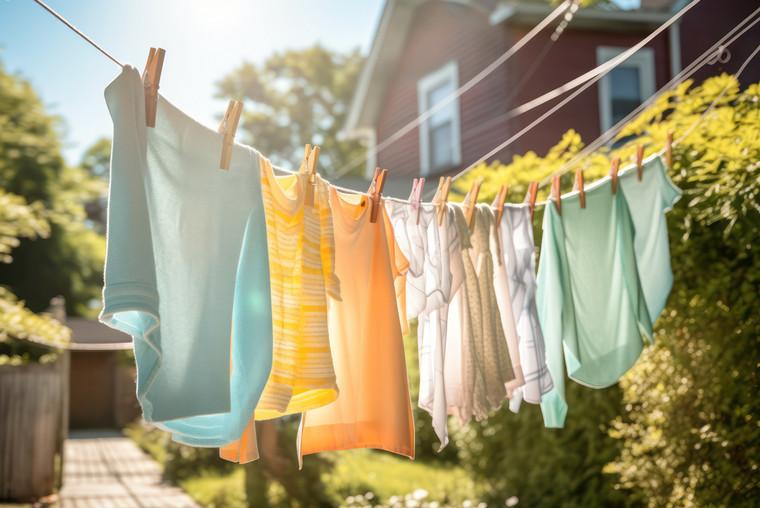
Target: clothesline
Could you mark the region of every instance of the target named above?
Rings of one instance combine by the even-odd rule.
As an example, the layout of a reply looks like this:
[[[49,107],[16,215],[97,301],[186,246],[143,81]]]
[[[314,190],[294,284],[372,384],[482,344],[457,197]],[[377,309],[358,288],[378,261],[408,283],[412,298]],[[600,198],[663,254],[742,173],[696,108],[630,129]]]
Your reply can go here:
[[[691,0],[691,2],[675,13],[670,18],[637,44],[608,61],[542,95],[514,108],[503,115],[505,119],[516,117],[534,109],[589,81],[596,81],[616,67],[673,24],[702,0]],[[459,176],[508,146],[540,122],[535,122],[516,135],[506,141],[479,158],[456,176],[451,178],[454,180]],[[418,123],[415,119],[388,138],[393,141],[384,141],[381,145],[385,148],[392,142],[398,139],[409,131],[408,126],[416,127]],[[460,88],[453,94],[443,99],[440,104],[445,105],[466,91]],[[339,170],[336,174],[340,176],[346,172]],[[379,151],[376,147],[373,152],[377,153]],[[418,117],[423,117],[429,110]],[[437,105],[433,111],[440,109]],[[382,144],[387,142],[387,146]]]
[[[577,90],[547,111],[525,127],[453,176],[451,180],[456,180],[520,138],[598,81],[675,22],[701,0],[693,0],[637,44],[605,63],[552,90],[505,113],[510,118],[527,112],[579,86]],[[513,46],[469,81],[393,134],[375,148],[375,154],[418,125],[435,112],[476,85],[506,61],[560,15],[566,11],[572,15],[577,9],[577,0],[566,0]],[[758,18],[727,42],[728,38],[760,11],[758,8],[670,81],[617,124],[604,133],[567,163],[555,174],[564,175],[577,160],[591,152],[591,145],[595,149],[621,129],[624,125],[665,92],[687,79],[706,64],[723,45],[729,45],[758,22]],[[112,61],[123,68],[123,64],[42,0],[33,0],[40,6]],[[697,126],[712,109],[720,96],[716,98],[685,135],[678,138],[676,144]],[[333,185],[338,190],[348,193],[367,195],[363,191]],[[744,63],[735,76],[740,75],[748,63],[756,54],[757,49]],[[275,166],[276,171],[293,174],[293,170]],[[539,183],[539,187],[545,186],[552,178],[548,177]],[[549,200],[536,202],[534,206],[545,206]],[[340,176],[342,168],[332,177]],[[408,201],[394,197],[395,201]],[[432,194],[428,190],[427,199]]]
[[[712,65],[714,56],[720,55],[725,49],[760,21],[760,17],[756,17],[760,11],[760,7],[751,13],[732,29],[683,69],[658,91],[647,99],[617,123],[602,134],[595,140],[585,147],[561,168],[557,173],[561,175],[569,171],[583,158],[595,151],[605,143],[610,140],[629,122],[663,95],[663,93],[674,88],[687,79],[706,64]],[[674,146],[679,144],[689,133],[688,131],[673,142]],[[740,76],[746,63],[750,61],[754,55],[751,55],[745,62],[743,67],[735,74],[736,77]],[[756,18],[750,24],[742,29],[743,25],[747,24],[754,16]],[[540,182],[542,186],[548,183],[549,179]],[[704,113],[698,120],[699,122],[704,118]],[[741,33],[735,33],[741,29]],[[711,105],[715,104],[715,99]]]
[[[270,160],[240,143],[227,173],[206,170],[221,133],[202,125],[166,100],[156,108],[162,135],[147,135],[146,81],[132,66],[125,66],[104,93],[114,125],[101,322],[133,336],[137,377],[137,395],[146,420],[171,433],[174,441],[192,446],[219,447],[221,457],[238,463],[257,459],[255,422],[301,413],[296,447],[300,465],[303,455],[354,448],[375,448],[414,458],[414,423],[402,333],[409,317],[418,318],[419,407],[428,412],[442,447],[448,442],[448,416],[457,416],[462,425],[486,419],[507,404],[516,413],[522,400],[541,406],[545,427],[564,427],[569,407],[564,394],[566,377],[593,389],[612,386],[636,363],[645,345],[653,342],[653,323],[663,311],[672,283],[665,214],[681,196],[657,153],[643,161],[640,179],[630,170],[613,182],[601,178],[589,186],[588,200],[595,202],[586,212],[583,198],[546,210],[537,277],[532,212],[524,205],[507,206],[498,217],[486,204],[466,211],[459,203],[443,204],[443,220],[426,205],[422,223],[412,203],[404,199],[373,200],[371,209],[340,196],[327,180],[311,173],[317,159],[308,152],[295,186],[276,178]],[[601,72],[561,103],[560,107],[603,76]],[[690,72],[706,64],[707,58],[690,67]],[[760,46],[736,73],[741,74]]]
[[[372,149],[374,156],[417,127],[426,120],[466,92],[474,87],[496,70],[533,39],[559,16],[566,12],[571,16],[577,11],[579,0],[565,0],[555,9],[512,46],[472,78],[458,88],[399,129]],[[340,177],[352,170],[358,165],[365,162],[370,156],[363,156],[355,159],[336,171],[335,176]]]

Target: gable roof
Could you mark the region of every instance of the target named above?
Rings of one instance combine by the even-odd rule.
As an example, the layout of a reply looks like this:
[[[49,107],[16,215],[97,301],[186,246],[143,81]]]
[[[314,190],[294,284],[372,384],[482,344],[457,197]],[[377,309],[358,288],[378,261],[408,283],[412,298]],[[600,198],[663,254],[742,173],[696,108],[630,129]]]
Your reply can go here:
[[[388,83],[404,48],[416,11],[427,0],[386,0],[367,59],[361,71],[342,134],[349,137],[358,136],[373,128],[377,120]],[[678,10],[679,0],[643,0],[643,4],[659,4],[666,8],[644,8],[627,11],[606,7],[596,7],[581,9],[574,16],[572,26],[576,28],[597,29],[612,31],[639,30],[660,25],[668,19],[672,10]],[[492,25],[504,23],[517,24],[535,24],[557,7],[544,0],[447,0],[451,2],[487,11]]]

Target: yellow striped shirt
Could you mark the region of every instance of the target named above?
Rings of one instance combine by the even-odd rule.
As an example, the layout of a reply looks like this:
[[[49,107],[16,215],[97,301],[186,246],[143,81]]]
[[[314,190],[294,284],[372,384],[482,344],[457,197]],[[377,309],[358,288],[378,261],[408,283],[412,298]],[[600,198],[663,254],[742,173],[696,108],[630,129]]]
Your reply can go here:
[[[339,298],[339,285],[333,271],[334,255],[334,242],[327,182],[316,176],[313,205],[304,203],[304,193],[311,190],[307,175],[301,174],[275,177],[271,164],[267,159],[261,157],[261,173],[262,193],[266,219],[271,285],[273,332],[273,362],[270,376],[255,411],[255,420],[262,420],[305,411],[328,404],[337,398],[338,392],[329,342],[327,316],[327,295]]]

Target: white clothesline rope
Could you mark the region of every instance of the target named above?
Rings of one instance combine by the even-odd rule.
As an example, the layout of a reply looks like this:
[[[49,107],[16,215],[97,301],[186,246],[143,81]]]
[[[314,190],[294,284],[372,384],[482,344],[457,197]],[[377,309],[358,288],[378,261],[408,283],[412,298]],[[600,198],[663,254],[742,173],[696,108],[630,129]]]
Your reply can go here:
[[[527,44],[556,19],[566,13],[574,14],[578,8],[578,0],[565,0],[547,16],[512,46],[472,78],[450,94],[409,122],[371,149],[371,153],[375,156],[380,152],[411,131],[466,92],[474,87],[491,74]],[[331,177],[339,178],[367,160],[370,155],[364,155],[353,160],[337,170]]]
[[[92,46],[113,62],[123,68],[125,64],[123,64],[90,38],[60,14],[41,0],[32,0],[56,18],[75,33]]]
[[[666,91],[674,88],[689,78],[706,64],[713,64],[716,57],[720,56],[726,48],[760,21],[760,17],[756,17],[760,12],[760,8],[757,8],[732,29],[675,76],[665,85],[622,119],[602,134],[595,140],[584,148],[558,170],[556,174],[563,174],[570,170],[580,161],[609,141],[626,125],[654,102]],[[687,133],[676,140],[673,145],[676,145],[686,137]],[[540,187],[548,183],[548,179],[541,182]],[[755,16],[754,22],[749,21]],[[740,75],[743,68],[736,75]],[[750,23],[747,27],[743,26]]]
[[[582,85],[574,92],[545,112],[519,131],[483,155],[451,178],[455,180],[515,142],[602,78],[621,63],[654,39],[658,35],[679,19],[701,0],[692,0],[689,4],[675,14],[646,37],[630,48],[614,58],[597,67],[541,96],[512,110],[513,116],[526,112],[560,95],[565,92]]]
[[[625,125],[630,119],[638,114],[649,104],[654,101],[663,93],[677,86],[707,64],[712,64],[714,57],[721,55],[723,48],[730,45],[760,21],[759,16],[739,33],[730,38],[730,33],[734,32],[743,24],[760,11],[759,7],[743,21],[691,63],[692,69],[678,80],[672,80],[651,97],[648,104],[644,104],[627,117],[622,120],[601,136],[595,142],[612,132],[611,137]],[[714,108],[730,87],[727,85],[689,128],[685,133],[674,141],[673,147],[684,140],[707,116]],[[759,44],[732,76],[738,79],[744,71],[749,63],[760,51]],[[556,174],[563,175],[573,168],[569,161]],[[549,199],[535,203],[535,207],[545,206],[552,200]],[[548,184],[551,180],[551,175],[540,182],[539,188]],[[664,148],[655,153],[661,154],[664,152]],[[594,150],[590,150],[587,155],[595,150],[598,146]],[[608,175],[602,178],[609,178]]]
[[[512,143],[587,89],[671,25],[702,0],[692,0],[642,41],[609,61],[554,89],[505,113],[503,118],[511,118],[531,110],[579,86],[578,90],[550,109],[517,133],[452,177],[454,181]],[[566,0],[553,11],[513,46],[453,93],[414,119],[374,148],[375,154],[385,148],[423,122],[439,110],[475,86],[511,57],[558,17],[568,11],[572,16],[578,8],[578,0]],[[724,49],[756,24],[760,19],[756,19],[727,42],[728,38],[760,11],[759,7],[661,89],[578,154],[561,168],[558,174],[564,174],[572,163],[587,155],[614,136],[624,125],[667,90],[679,84],[712,60],[720,56]],[[32,0],[80,37],[120,67],[124,65],[60,14],[41,0]],[[694,130],[727,92],[726,86],[694,123],[674,144],[680,142]],[[738,78],[752,59],[760,52],[759,44],[733,76]],[[364,192],[331,184],[335,188],[344,192],[364,195]],[[337,178],[354,167],[355,161],[336,172]],[[296,172],[275,166],[277,171],[292,174]],[[537,202],[535,206],[545,206],[545,202]],[[398,198],[390,198],[396,201],[409,202]],[[365,158],[357,162],[365,162]]]

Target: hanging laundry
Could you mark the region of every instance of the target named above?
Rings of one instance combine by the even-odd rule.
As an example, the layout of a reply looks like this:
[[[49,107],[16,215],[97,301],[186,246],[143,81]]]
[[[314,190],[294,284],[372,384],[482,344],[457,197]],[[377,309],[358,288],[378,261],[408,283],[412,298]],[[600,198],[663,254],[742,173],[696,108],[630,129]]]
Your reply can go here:
[[[681,191],[669,178],[664,161],[658,154],[644,161],[640,181],[637,175],[637,168],[633,167],[621,172],[619,176],[621,187],[628,203],[635,230],[635,248],[638,271],[652,323],[656,321],[663,309],[672,288],[673,276],[670,260],[669,240],[665,215],[681,197]]]
[[[489,243],[489,230],[495,219],[491,207],[482,203],[473,209],[472,228],[468,225],[461,207],[455,207],[455,218],[459,236],[464,273],[464,281],[460,308],[449,316],[449,331],[460,329],[463,375],[462,384],[463,405],[455,411],[463,423],[474,417],[479,421],[485,419],[491,411],[498,409],[506,398],[506,384],[515,378],[510,359],[502,326],[493,283],[494,272]],[[459,324],[453,319],[460,319]]]
[[[585,189],[585,208],[581,208],[578,193],[565,197],[561,203],[561,216],[553,201],[545,208],[542,245],[539,267],[537,301],[542,330],[546,340],[548,363],[555,388],[543,398],[541,405],[546,427],[563,427],[567,409],[564,392],[564,377],[563,352],[569,378],[594,389],[613,385],[635,362],[642,351],[643,341],[651,337],[652,327],[637,270],[634,246],[634,227],[623,192],[613,193],[610,179],[606,178]]]
[[[193,446],[208,447],[222,446],[241,437],[269,376],[272,360],[271,318],[266,322],[261,321],[263,315],[268,317],[271,312],[269,291],[262,295],[261,288],[269,289],[268,256],[262,256],[260,242],[265,229],[264,221],[249,219],[244,239],[236,280],[232,320],[231,391],[231,411],[227,413],[197,416],[164,422],[160,427],[172,432],[172,439],[177,442]],[[263,329],[266,333],[258,332]],[[255,447],[255,438],[252,443]]]
[[[386,200],[385,204],[400,250],[409,261],[409,268],[404,275],[397,277],[397,300],[405,303],[404,307],[409,317],[417,317],[419,384],[418,406],[431,415],[434,430],[441,444],[440,450],[448,444],[444,365],[445,359],[446,324],[449,299],[461,284],[463,278],[457,231],[454,223],[445,214],[443,222],[439,224],[436,207],[430,203],[417,206],[413,203]],[[460,259],[453,267],[450,263],[451,257]]]
[[[319,175],[314,175],[313,190],[305,172],[276,178],[270,161],[261,157],[261,180],[266,217],[272,293],[272,309],[274,328],[273,364],[271,374],[251,420],[263,420],[301,412],[328,404],[337,398],[338,392],[329,341],[327,314],[327,297],[340,298],[339,282],[333,272],[334,262],[333,228],[327,184]],[[228,444],[220,449],[221,458],[244,463],[258,458],[256,447],[255,426],[251,423],[240,441]],[[305,198],[306,193],[314,191],[314,202],[307,204]]]
[[[261,180],[266,217],[272,293],[272,309],[274,328],[274,344],[272,372],[256,409],[256,420],[268,419],[312,409],[332,402],[338,396],[328,334],[327,309],[327,294],[340,299],[339,285],[333,272],[334,247],[332,219],[328,198],[328,185],[319,175],[315,175],[313,204],[304,205],[304,196],[308,189],[308,175],[303,173],[276,178],[269,160],[261,159]]]
[[[521,364],[521,360],[519,348],[519,340],[512,306],[510,284],[507,273],[504,250],[500,236],[504,234],[501,230],[500,224],[493,222],[490,228],[489,246],[493,267],[493,280],[495,295],[501,326],[506,339],[512,367],[515,378],[506,382],[507,396],[512,399],[515,391],[525,384],[525,379]],[[503,211],[500,223],[505,220]],[[493,219],[496,220],[496,214]]]
[[[536,304],[535,249],[533,234],[533,226],[529,207],[524,205],[505,206],[499,228],[504,264],[508,286],[512,315],[515,320],[519,344],[520,363],[525,383],[514,392],[510,401],[510,409],[517,413],[521,400],[538,405],[543,395],[549,392],[553,387],[553,382],[547,365],[544,339],[539,322]],[[503,318],[506,312],[499,303]]]
[[[101,322],[133,336],[137,371],[137,393],[146,421],[161,422],[200,415],[229,413],[257,398],[256,375],[268,371],[271,359],[267,342],[271,343],[271,312],[264,218],[258,173],[258,154],[248,147],[234,145],[230,171],[219,171],[218,166],[223,136],[199,124],[160,96],[155,128],[146,128],[143,83],[137,69],[126,65],[119,76],[106,88],[105,97],[114,125],[108,212],[107,248]],[[230,376],[230,343],[241,354]],[[213,435],[234,433],[235,429],[222,422]],[[249,278],[236,294],[236,279],[245,273]],[[247,252],[245,260],[240,258],[244,237]],[[230,399],[239,398],[241,406],[233,406]]]
[[[328,308],[330,342],[340,394],[338,399],[326,406],[304,412],[299,433],[299,461],[305,455],[324,451],[357,448],[377,448],[414,458],[414,431],[400,323],[395,295],[394,278],[407,271],[408,263],[397,247],[390,222],[382,204],[378,205],[376,222],[370,221],[371,208],[366,196],[340,194],[331,186],[330,195],[335,235],[335,274],[341,282],[341,300],[329,299]]]

